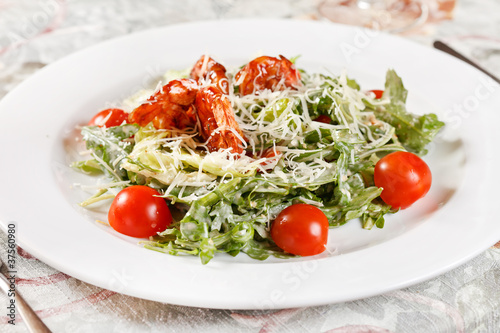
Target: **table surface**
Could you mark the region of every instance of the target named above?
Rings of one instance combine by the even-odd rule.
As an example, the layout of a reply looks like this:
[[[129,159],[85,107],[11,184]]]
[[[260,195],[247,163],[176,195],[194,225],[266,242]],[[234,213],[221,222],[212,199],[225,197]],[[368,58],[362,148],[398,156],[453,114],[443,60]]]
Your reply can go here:
[[[148,331],[185,332],[189,331],[222,332],[499,332],[500,325],[500,242],[469,262],[443,275],[411,287],[358,301],[313,307],[266,311],[230,311],[178,306],[139,299],[96,287],[78,280],[46,265],[18,247],[18,271],[17,288],[53,332],[125,332]],[[111,38],[146,29],[190,21],[250,17],[306,19],[322,19],[317,12],[318,1],[294,0],[147,0],[143,1],[61,0],[0,0],[0,98],[42,67],[78,50]],[[402,36],[429,46],[436,39],[441,39],[500,77],[500,2],[496,0],[459,0],[452,12],[447,6],[455,0],[427,0],[431,9],[431,19],[423,26]],[[24,323],[17,317],[15,326],[8,325],[6,311],[0,313],[0,332],[27,332]],[[7,247],[1,245],[0,256],[5,261]],[[0,308],[4,309],[8,298],[0,296]],[[7,236],[0,231],[0,243],[5,245]]]

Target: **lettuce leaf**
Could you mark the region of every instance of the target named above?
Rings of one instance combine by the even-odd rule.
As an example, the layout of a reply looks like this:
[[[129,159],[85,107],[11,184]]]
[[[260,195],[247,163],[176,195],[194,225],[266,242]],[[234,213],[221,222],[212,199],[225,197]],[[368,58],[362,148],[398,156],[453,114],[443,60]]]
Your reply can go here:
[[[439,131],[445,124],[439,120],[435,114],[426,114],[419,116],[408,112],[406,108],[406,101],[408,93],[403,84],[401,79],[394,70],[388,70],[386,77],[385,90],[382,98],[390,100],[390,103],[384,107],[375,108],[375,116],[379,119],[388,123],[395,128],[395,132],[400,143],[409,151],[419,155],[425,155],[427,152],[425,146],[430,143]]]
[[[137,124],[127,124],[125,125],[107,128],[102,128],[95,126],[87,126],[82,128],[82,135],[88,149],[92,151],[94,159],[98,162],[103,172],[107,175],[119,181],[124,180],[128,180],[127,171],[121,168],[121,163],[130,153],[133,147],[133,143],[126,140],[132,137],[140,128]]]

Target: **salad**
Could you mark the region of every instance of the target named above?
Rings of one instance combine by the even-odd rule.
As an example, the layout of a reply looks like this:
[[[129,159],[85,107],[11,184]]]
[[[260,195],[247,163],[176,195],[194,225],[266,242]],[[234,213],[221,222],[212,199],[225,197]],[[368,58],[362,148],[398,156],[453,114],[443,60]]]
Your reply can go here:
[[[93,196],[80,204],[87,206],[106,200],[111,203],[108,219],[113,229],[130,236],[149,239],[142,242],[146,248],[173,255],[187,254],[199,256],[204,265],[219,251],[235,256],[242,251],[252,258],[263,260],[271,256],[285,258],[300,255],[314,255],[324,251],[329,229],[358,218],[362,228],[383,227],[385,214],[404,209],[426,194],[432,184],[429,167],[417,156],[426,154],[426,148],[444,124],[433,114],[416,115],[406,111],[407,90],[394,70],[387,70],[384,90],[366,91],[344,73],[337,75],[310,73],[296,68],[294,59],[262,56],[233,71],[207,56],[202,56],[194,66],[186,71],[170,71],[155,90],[138,92],[118,108],[102,110],[81,131],[89,156],[87,160],[74,162],[72,166],[82,172],[106,177],[106,181]]]

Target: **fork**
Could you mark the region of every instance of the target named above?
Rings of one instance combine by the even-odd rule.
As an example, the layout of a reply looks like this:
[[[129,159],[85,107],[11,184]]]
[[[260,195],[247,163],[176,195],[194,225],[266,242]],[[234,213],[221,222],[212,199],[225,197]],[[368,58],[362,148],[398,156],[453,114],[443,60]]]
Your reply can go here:
[[[20,294],[18,290],[15,290],[15,305],[24,321],[30,332],[35,333],[51,333],[51,332],[29,305],[26,302]],[[0,258],[0,289],[8,296],[10,288],[10,283],[5,276],[1,273],[4,263]]]
[[[433,43],[434,47],[439,50],[449,54],[459,59],[476,68],[484,73],[493,79],[498,83],[500,83],[500,78],[497,77],[474,62],[446,44],[438,40]]]

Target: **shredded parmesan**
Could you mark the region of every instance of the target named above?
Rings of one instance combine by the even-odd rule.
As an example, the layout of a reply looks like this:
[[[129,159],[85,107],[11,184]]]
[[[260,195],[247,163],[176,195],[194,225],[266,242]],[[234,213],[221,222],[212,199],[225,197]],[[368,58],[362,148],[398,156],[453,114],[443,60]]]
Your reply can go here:
[[[298,183],[304,185],[313,184],[319,179],[335,172],[333,165],[324,159],[323,150],[335,144],[340,135],[338,131],[347,130],[354,135],[351,139],[356,146],[346,157],[351,164],[357,163],[355,152],[360,153],[357,158],[363,158],[376,151],[379,146],[388,142],[393,134],[393,129],[386,124],[375,120],[372,113],[363,111],[365,107],[362,98],[368,98],[373,105],[383,104],[387,101],[379,101],[349,86],[345,71],[335,79],[316,74],[311,75],[304,73],[302,79],[303,85],[295,89],[286,88],[284,80],[277,82],[274,92],[266,89],[243,96],[234,93],[234,86],[240,84],[245,78],[245,74],[241,75],[237,83],[233,79],[235,73],[228,72],[228,98],[234,111],[234,116],[244,135],[240,135],[236,129],[224,127],[218,128],[211,135],[231,131],[249,155],[238,154],[229,149],[223,149],[211,152],[207,147],[209,139],[204,142],[199,141],[198,130],[202,124],[182,130],[142,130],[147,136],[137,142],[127,160],[120,165],[127,170],[136,172],[144,176],[154,178],[167,186],[165,197],[176,187],[181,187],[179,198],[194,198],[209,191],[228,179],[260,173],[263,178],[289,184]],[[324,110],[337,118],[340,123],[328,124],[312,121],[308,107],[313,103],[317,103],[324,98],[329,99],[331,103],[330,110]],[[306,143],[306,134],[315,131],[320,138],[324,130],[332,134],[333,143],[317,142],[312,150]],[[186,187],[203,187],[205,191],[183,197]],[[266,157],[259,156],[266,149],[272,149],[274,156]],[[142,93],[126,101],[130,105],[133,101],[137,106],[137,97]],[[205,57],[201,69],[208,67],[208,57]],[[301,160],[305,154],[309,155],[307,163]],[[154,91],[160,91],[162,86],[160,81]],[[348,175],[342,174],[340,182],[345,181]],[[256,78],[266,74],[262,70]],[[183,71],[186,76],[190,71]]]

